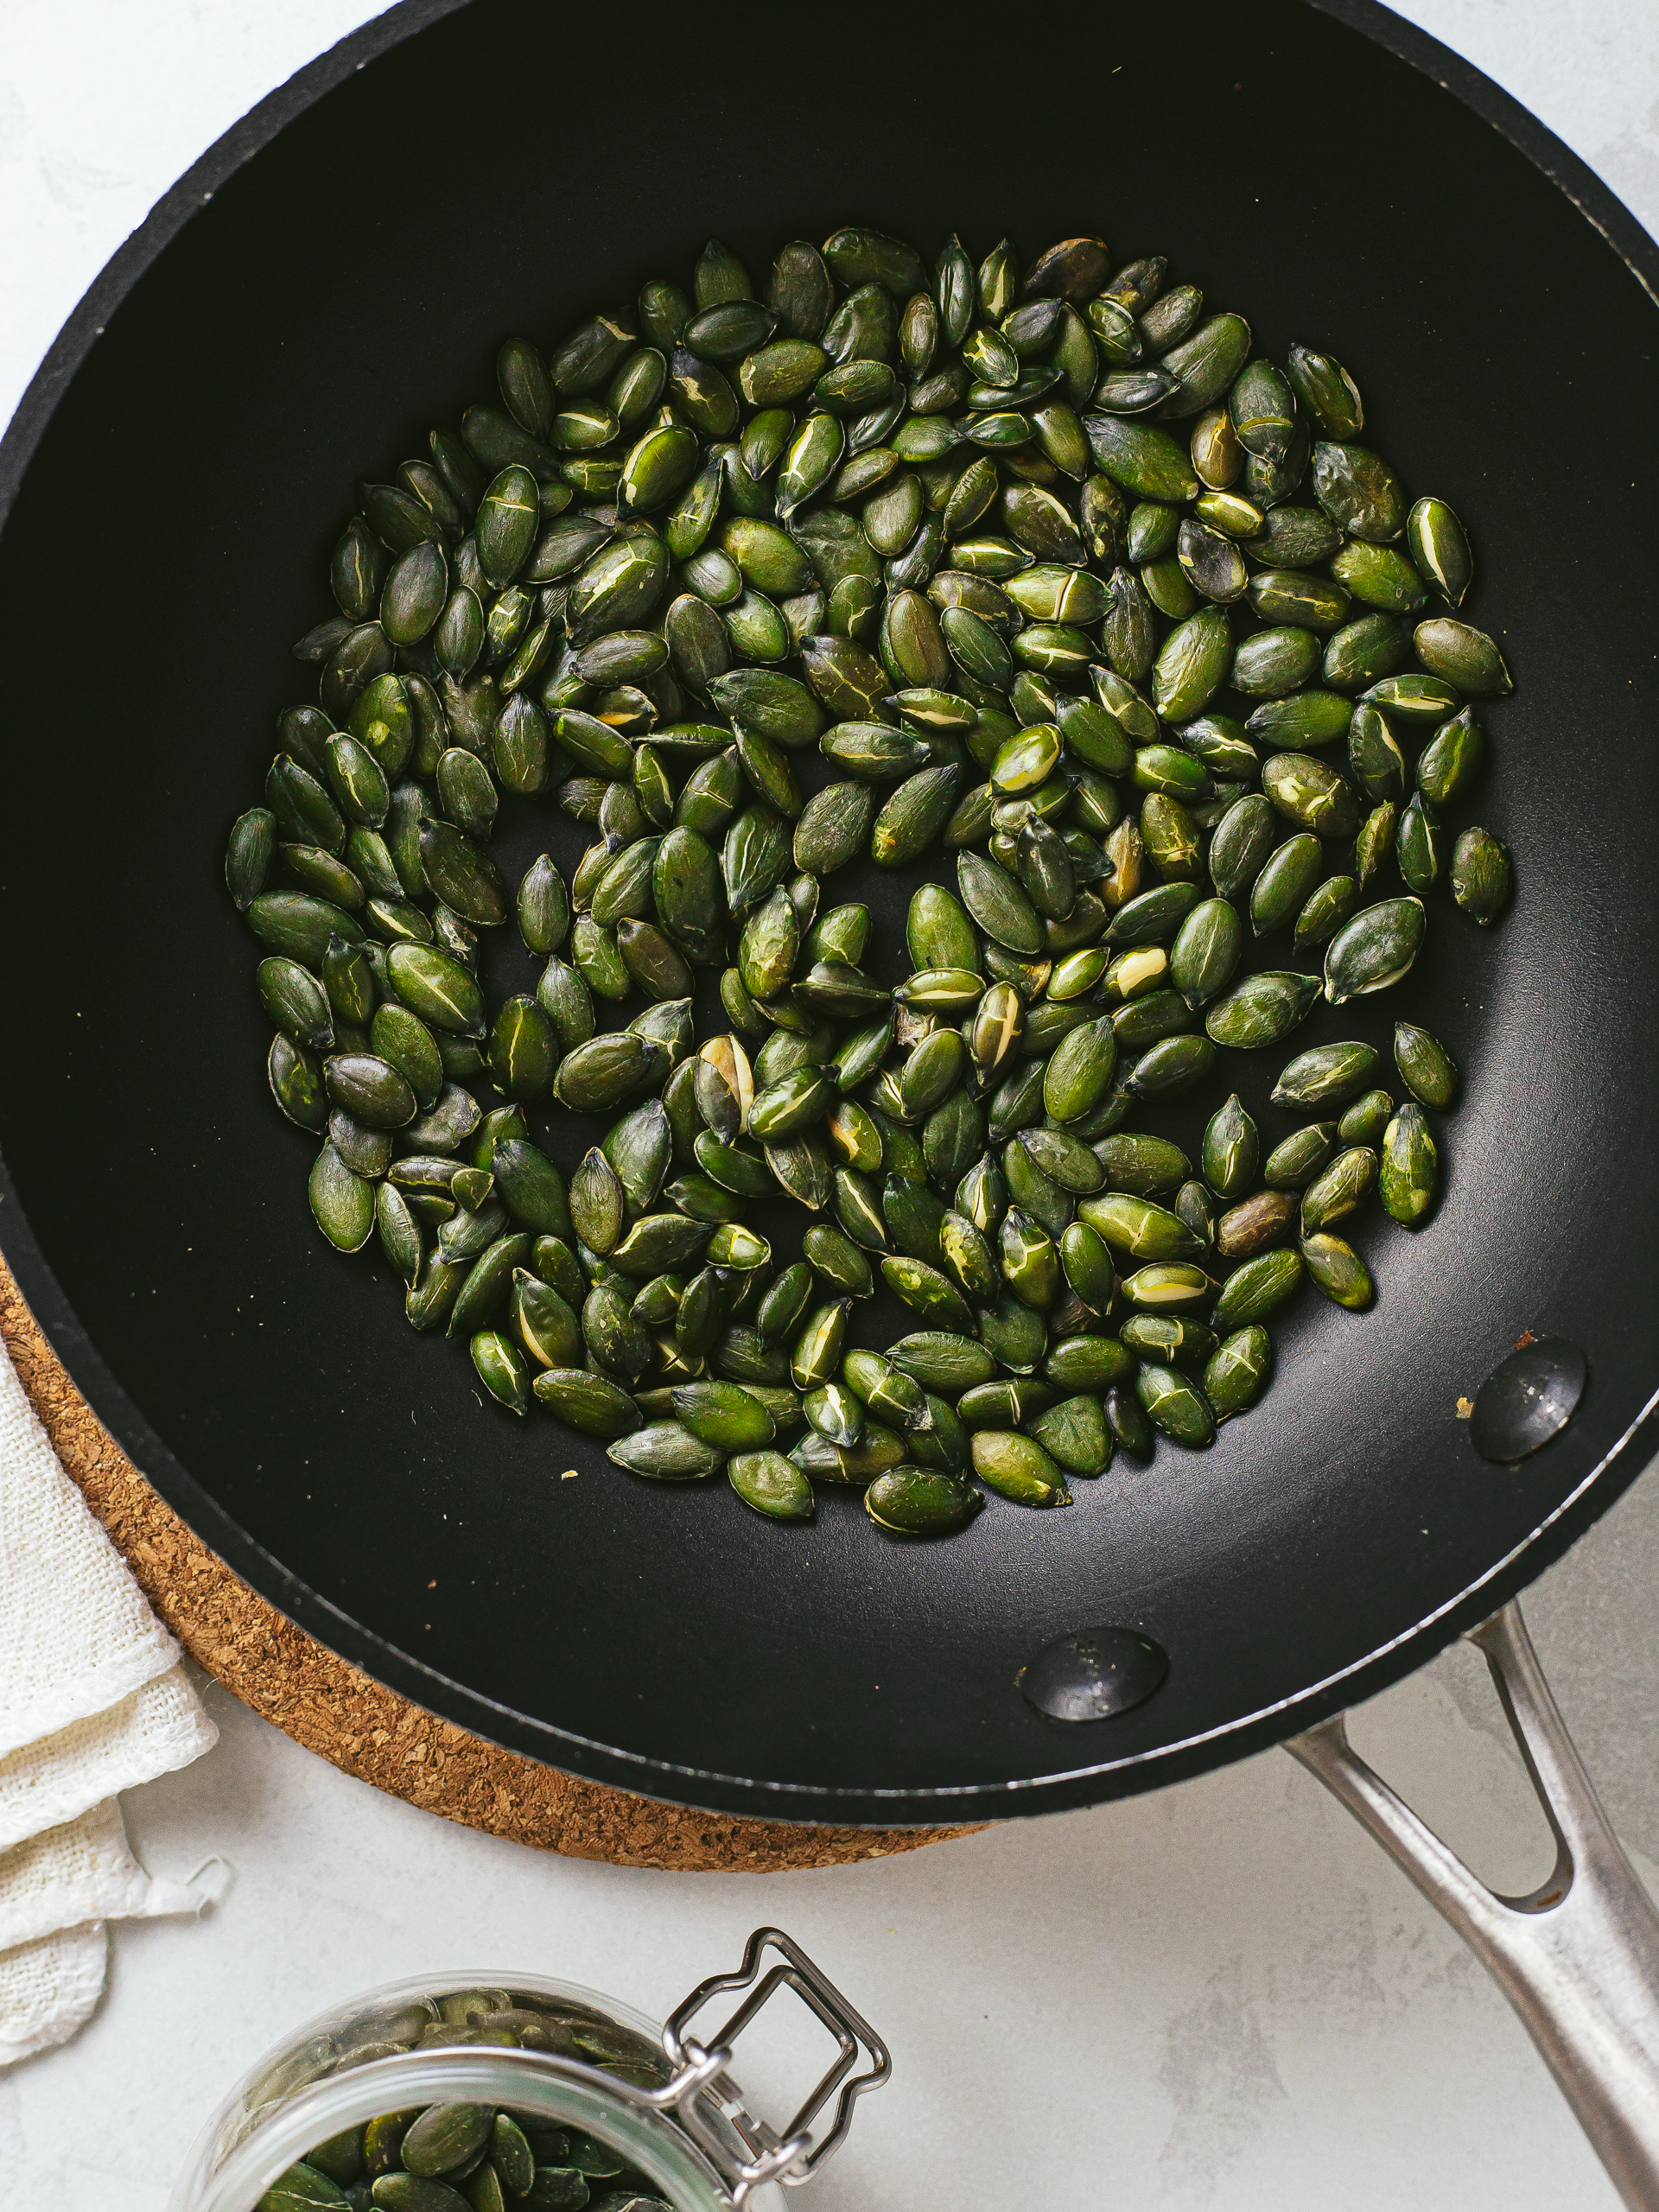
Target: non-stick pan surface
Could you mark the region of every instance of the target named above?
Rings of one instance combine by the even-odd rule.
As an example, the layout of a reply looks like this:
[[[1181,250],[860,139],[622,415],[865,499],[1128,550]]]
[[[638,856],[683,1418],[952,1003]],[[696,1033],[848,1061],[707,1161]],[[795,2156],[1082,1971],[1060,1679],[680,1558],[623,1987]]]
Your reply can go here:
[[[1160,10],[681,11],[628,34],[614,11],[481,1],[395,11],[279,93],[188,178],[95,290],[44,371],[6,445],[0,596],[6,675],[0,915],[4,1250],[76,1380],[163,1493],[250,1580],[341,1653],[465,1726],[595,1777],[730,1809],[884,1822],[1056,1808],[1147,1787],[1256,1747],[1392,1679],[1534,1574],[1630,1479],[1656,1372],[1653,1224],[1659,1219],[1659,765],[1654,697],[1659,491],[1655,305],[1606,232],[1652,274],[1657,256],[1574,162],[1487,85],[1379,10],[1344,22],[1291,0]],[[1470,520],[1480,571],[1473,615],[1504,639],[1519,689],[1488,717],[1495,755],[1475,811],[1513,843],[1520,897],[1490,934],[1436,899],[1429,958],[1401,991],[1315,1019],[1298,1039],[1388,1035],[1402,1014],[1446,1037],[1466,1070],[1466,1104],[1447,1124],[1446,1203],[1422,1233],[1366,1232],[1380,1300],[1363,1319],[1309,1299],[1278,1333],[1279,1382],[1210,1452],[1124,1465],[1048,1516],[994,1503],[964,1535],[932,1546],[880,1541],[851,1493],[824,1495],[814,1527],[764,1523],[724,1488],[641,1484],[564,1430],[481,1408],[462,1351],[410,1333],[385,1270],[327,1253],[303,1200],[308,1149],[268,1101],[248,940],[220,888],[221,838],[264,772],[275,710],[311,694],[286,645],[321,613],[325,557],[361,474],[382,477],[487,387],[500,336],[558,334],[655,273],[683,273],[711,232],[761,268],[779,242],[854,218],[976,251],[1096,229],[1249,314],[1263,346],[1325,345],[1360,378],[1376,444]],[[1478,1461],[1456,1408],[1523,1329],[1564,1332],[1589,1351],[1591,1387],[1569,1432],[1511,1471]],[[1104,1621],[1144,1627],[1172,1656],[1167,1686],[1128,1718],[1067,1728],[1039,1718],[1014,1688],[1020,1665],[1057,1634]],[[575,856],[582,833],[549,804],[518,804],[505,855]],[[915,880],[861,879],[891,957]],[[1247,1103],[1262,1109],[1274,1068],[1232,1055]],[[547,1141],[569,1163],[590,1133],[563,1116]],[[494,975],[530,973],[524,955],[497,947]],[[1487,116],[1567,181],[1560,189]]]

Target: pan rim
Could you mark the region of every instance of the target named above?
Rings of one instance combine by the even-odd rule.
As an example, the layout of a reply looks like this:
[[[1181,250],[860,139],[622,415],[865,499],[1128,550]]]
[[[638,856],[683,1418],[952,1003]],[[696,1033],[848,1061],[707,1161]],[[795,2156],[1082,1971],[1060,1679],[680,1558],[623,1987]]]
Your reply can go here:
[[[381,1638],[302,1580],[233,1522],[166,1445],[105,1363],[45,1257],[0,1157],[0,1244],[22,1295],[72,1381],[148,1482],[257,1591],[336,1655],[468,1732],[601,1783],[716,1810],[826,1823],[897,1826],[1062,1809],[1159,1786],[1259,1751],[1394,1683],[1496,1610],[1560,1557],[1636,1478],[1659,1443],[1659,1390],[1574,1489],[1500,1559],[1418,1622],[1315,1683],[1259,1709],[1175,1742],[1008,1782],[892,1788],[760,1781],[621,1750],[499,1704]],[[225,182],[320,99],[371,61],[471,3],[469,0],[401,0],[300,69],[208,147],[109,260],[58,333],[0,440],[0,531],[55,409],[114,313],[175,238]],[[1659,307],[1659,244],[1591,168],[1515,98],[1434,38],[1372,0],[1302,0],[1440,86],[1508,142],[1561,192]]]

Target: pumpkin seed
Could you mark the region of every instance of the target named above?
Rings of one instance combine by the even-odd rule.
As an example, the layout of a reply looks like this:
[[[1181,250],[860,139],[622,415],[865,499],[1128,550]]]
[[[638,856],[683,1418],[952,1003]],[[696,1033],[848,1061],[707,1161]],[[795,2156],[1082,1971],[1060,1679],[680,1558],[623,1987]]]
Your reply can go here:
[[[1293,1192],[1270,1188],[1258,1191],[1225,1211],[1216,1225],[1216,1248],[1222,1259],[1247,1260],[1286,1238],[1299,1218],[1299,1203]]]
[[[1252,931],[1258,938],[1286,925],[1297,916],[1317,880],[1324,862],[1319,838],[1306,832],[1291,837],[1274,851],[1256,878],[1249,896]]]
[[[1243,1325],[1262,1319],[1293,1295],[1300,1286],[1305,1271],[1302,1255],[1294,1250],[1273,1250],[1243,1262],[1226,1280],[1216,1300],[1211,1324],[1217,1334],[1224,1337]]]
[[[1408,1101],[1390,1121],[1382,1135],[1378,1187],[1384,1208],[1392,1218],[1408,1227],[1415,1227],[1431,1211],[1439,1190],[1439,1154],[1421,1106]]]
[[[1420,571],[1429,579],[1442,597],[1454,608],[1461,604],[1472,576],[1472,562],[1465,534],[1455,513],[1446,502],[1432,496],[1417,499],[1407,517],[1407,535],[1413,559]]]
[[[1255,1050],[1278,1041],[1297,1026],[1312,1009],[1319,995],[1319,979],[1291,971],[1262,971],[1252,976],[1211,1007],[1205,1020],[1206,1033],[1215,1044]]]
[[[1376,1187],[1378,1167],[1377,1154],[1368,1147],[1352,1147],[1340,1153],[1304,1190],[1301,1205],[1301,1223],[1304,1237],[1353,1211]]]
[[[1513,894],[1513,870],[1508,848],[1491,831],[1478,826],[1464,830],[1458,838],[1452,857],[1450,881],[1452,894],[1459,908],[1483,926],[1489,926],[1503,914]]]
[[[1037,1440],[1009,1430],[981,1429],[972,1437],[972,1463],[975,1474],[987,1487],[1020,1503],[1035,1507],[1066,1506],[1071,1503],[1064,1471]]]
[[[1325,1233],[1320,1233],[1304,1238],[1300,1253],[1309,1278],[1332,1302],[1353,1311],[1363,1310],[1374,1302],[1375,1292],[1371,1278],[1363,1261],[1343,1239]]]
[[[1427,926],[1426,912],[1420,899],[1408,897],[1384,900],[1361,911],[1340,929],[1326,950],[1324,973],[1325,995],[1332,1004],[1390,987],[1408,972],[1421,949]]]
[[[1271,1094],[1274,1104],[1306,1109],[1322,1106],[1341,1104],[1356,1096],[1367,1084],[1380,1057],[1374,1047],[1362,1042],[1352,1041],[1318,1046],[1296,1057],[1284,1068]]]
[[[1134,1387],[1141,1407],[1153,1423],[1174,1441],[1190,1448],[1200,1448],[1214,1442],[1216,1420],[1198,1386],[1174,1368],[1155,1364],[1142,1364],[1136,1376]]]
[[[727,1477],[737,1496],[753,1510],[772,1519],[810,1520],[815,1513],[815,1501],[810,1481],[788,1459],[777,1451],[760,1450],[738,1453],[727,1461]]]
[[[982,1497],[950,1472],[907,1465],[893,1467],[876,1476],[865,1492],[866,1511],[877,1526],[898,1535],[919,1536],[947,1534],[966,1524],[983,1504]]]
[[[1449,1110],[1456,1103],[1459,1084],[1458,1071],[1443,1046],[1427,1030],[1402,1020],[1396,1023],[1394,1034],[1394,1055],[1400,1074],[1414,1097],[1423,1105],[1441,1111]]]
[[[1223,1340],[1204,1368],[1203,1394],[1218,1424],[1248,1410],[1256,1401],[1266,1384],[1272,1364],[1271,1342],[1266,1330],[1255,1323],[1235,1331]]]

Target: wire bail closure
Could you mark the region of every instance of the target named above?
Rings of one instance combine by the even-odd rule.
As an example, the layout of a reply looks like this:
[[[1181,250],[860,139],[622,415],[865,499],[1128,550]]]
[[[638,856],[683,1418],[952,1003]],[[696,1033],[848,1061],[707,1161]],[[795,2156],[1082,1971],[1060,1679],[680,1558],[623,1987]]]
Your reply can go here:
[[[762,1927],[750,1935],[740,1968],[702,1981],[675,2009],[663,2029],[662,2045],[673,2072],[669,2082],[648,2095],[648,2101],[673,2116],[709,2158],[739,2212],[755,2191],[771,2181],[795,2188],[810,2180],[848,2134],[856,2099],[888,2081],[893,2066],[887,2046],[797,1943],[777,1927]],[[780,1988],[791,1988],[836,2040],[837,2054],[781,2133],[749,2113],[726,2072],[738,2039]],[[690,2023],[716,1994],[741,1989],[748,1991],[707,2047],[687,2033]],[[700,2102],[711,2099],[750,2155],[738,2160]],[[834,2097],[835,2115],[826,2132],[815,2139],[811,2125]],[[762,1973],[762,1962],[768,1950],[782,1955]],[[855,2072],[861,2052],[868,2063]]]

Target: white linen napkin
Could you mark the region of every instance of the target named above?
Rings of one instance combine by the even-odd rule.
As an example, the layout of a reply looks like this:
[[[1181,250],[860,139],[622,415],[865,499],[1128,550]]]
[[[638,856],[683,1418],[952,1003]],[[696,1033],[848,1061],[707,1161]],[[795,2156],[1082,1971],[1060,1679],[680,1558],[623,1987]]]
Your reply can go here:
[[[4,1351],[0,1348],[0,2069],[67,2039],[91,2016],[105,1984],[107,1919],[199,1911],[213,1888],[151,1878],[131,1856],[115,1793],[187,1764],[212,1746],[218,1734],[181,1669],[179,1646],[155,1618],[124,1562],[60,1465]]]

